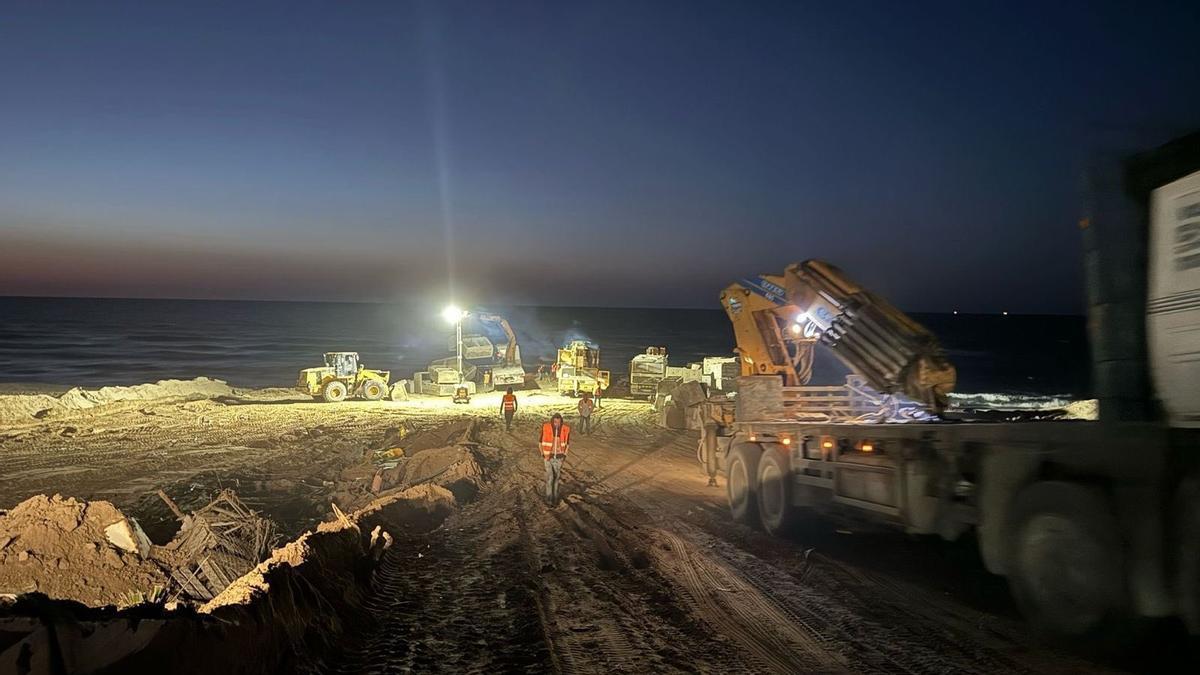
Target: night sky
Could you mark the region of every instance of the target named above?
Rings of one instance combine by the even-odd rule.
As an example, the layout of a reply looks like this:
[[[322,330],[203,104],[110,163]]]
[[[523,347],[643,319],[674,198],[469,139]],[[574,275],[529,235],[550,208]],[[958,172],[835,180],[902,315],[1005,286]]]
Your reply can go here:
[[[1081,312],[1079,233],[1082,173],[1094,157],[1155,144],[1200,126],[1200,3],[762,2],[505,2],[289,3],[0,3],[0,295],[37,295],[362,300],[451,297],[466,303],[716,307],[716,292],[733,279],[813,257],[827,258],[906,310]]]

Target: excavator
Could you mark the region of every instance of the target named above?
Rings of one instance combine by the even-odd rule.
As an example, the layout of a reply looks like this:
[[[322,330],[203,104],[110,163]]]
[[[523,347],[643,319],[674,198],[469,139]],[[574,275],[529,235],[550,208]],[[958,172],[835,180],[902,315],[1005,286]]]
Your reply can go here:
[[[521,363],[517,338],[508,321],[502,315],[487,313],[479,313],[475,318],[480,322],[498,325],[505,335],[506,343],[501,361],[498,349],[496,355],[497,363],[491,367],[492,381],[495,386],[522,386],[525,381],[525,372]]]
[[[459,374],[457,357],[452,356],[436,360],[430,364],[427,370],[414,374],[414,388],[417,393],[454,397],[465,401],[469,395],[478,391],[486,392],[498,387],[509,387],[520,388],[524,386],[526,375],[521,363],[520,350],[515,333],[507,320],[501,315],[485,312],[474,312],[470,315],[482,332],[462,336],[463,348],[463,373]],[[505,345],[502,352],[498,342],[487,334],[490,326],[498,326],[505,336]],[[459,390],[459,385],[465,383],[468,390],[464,396]],[[452,352],[456,346],[452,342],[450,346]]]
[[[867,291],[847,277],[839,268],[819,260],[809,260],[789,266],[782,275],[761,275],[756,278],[744,278],[726,287],[719,297],[734,329],[743,375],[777,375],[785,388],[807,385],[812,376],[814,346],[819,342],[829,348],[836,358],[880,392],[904,395],[921,403],[935,413],[943,412],[957,375],[933,334],[882,298]]]

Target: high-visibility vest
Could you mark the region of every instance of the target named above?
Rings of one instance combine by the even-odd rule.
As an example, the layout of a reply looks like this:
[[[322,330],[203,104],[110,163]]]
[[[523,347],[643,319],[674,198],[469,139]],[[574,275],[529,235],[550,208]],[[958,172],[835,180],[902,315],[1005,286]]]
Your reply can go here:
[[[540,444],[540,448],[544,458],[549,459],[554,455],[554,447],[555,441],[554,430],[551,422],[547,422],[543,424]],[[570,427],[564,423],[560,428],[558,437],[559,443],[558,454],[564,455],[568,453],[569,445]]]
[[[502,398],[502,410],[505,412],[513,412],[516,408],[516,396],[512,394],[505,394]]]

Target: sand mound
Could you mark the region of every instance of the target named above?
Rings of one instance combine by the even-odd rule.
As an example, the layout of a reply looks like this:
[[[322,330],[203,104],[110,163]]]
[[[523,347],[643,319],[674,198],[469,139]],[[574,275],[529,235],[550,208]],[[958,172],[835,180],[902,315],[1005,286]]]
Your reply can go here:
[[[366,506],[354,512],[350,517],[356,522],[384,522],[393,527],[400,527],[414,531],[422,532],[435,528],[447,517],[457,504],[455,497],[451,491],[438,485],[421,484],[375,500]]]
[[[183,401],[208,399],[233,395],[233,390],[223,381],[202,377],[189,380],[164,380],[156,383],[122,387],[105,387],[95,390],[73,388],[56,398],[44,394],[0,396],[0,424],[15,424],[32,422],[39,418],[67,416],[84,412],[95,412],[118,409],[150,401],[159,402],[167,400]]]
[[[367,551],[366,534],[376,527],[397,528],[425,531],[438,526],[455,507],[455,499],[449,490],[435,485],[419,485],[376,500],[349,515],[321,524],[314,530],[306,532],[297,539],[274,550],[269,558],[244,575],[199,609],[200,613],[210,613],[232,605],[245,605],[269,593],[272,587],[271,578],[279,576],[283,567],[296,570],[311,569],[308,574],[328,580],[339,576],[352,575]]]
[[[396,487],[405,488],[427,483],[448,488],[460,502],[472,499],[478,490],[482,472],[472,452],[464,446],[450,446],[423,450],[403,459],[395,467],[380,472],[379,487],[383,490]]]
[[[68,599],[94,606],[126,604],[131,594],[150,594],[155,587],[166,590],[170,580],[155,562],[136,553],[120,550],[110,542],[105,530],[113,525],[127,522],[126,516],[106,501],[86,502],[55,496],[38,495],[27,500],[0,516],[0,593],[17,594],[36,592],[58,599]]]
[[[0,424],[14,424],[31,422],[35,420],[39,414],[58,405],[58,399],[52,396],[43,394],[29,394],[25,395],[0,395]]]

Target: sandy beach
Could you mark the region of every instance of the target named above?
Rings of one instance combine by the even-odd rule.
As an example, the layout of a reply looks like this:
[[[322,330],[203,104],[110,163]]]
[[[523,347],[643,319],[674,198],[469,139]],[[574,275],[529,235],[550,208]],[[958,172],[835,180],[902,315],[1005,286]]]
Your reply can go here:
[[[498,418],[499,393],[480,394],[464,406],[433,398],[404,401],[316,403],[289,389],[238,390],[210,398],[121,401],[9,423],[0,434],[0,458],[6,466],[0,501],[7,508],[38,494],[108,502],[138,521],[157,548],[180,527],[156,491],[162,489],[186,512],[201,506],[219,489],[232,489],[246,505],[277,523],[282,541],[309,542],[277,549],[274,557],[200,610],[227,618],[269,602],[276,627],[306,619],[304,602],[279,600],[296,585],[252,580],[319,563],[323,577],[357,568],[376,555],[369,573],[352,575],[353,602],[342,621],[329,608],[312,630],[329,636],[289,655],[285,665],[343,672],[399,668],[443,672],[525,669],[561,672],[706,671],[926,671],[935,664],[961,672],[1080,671],[1095,667],[1080,657],[1044,647],[1015,614],[1002,580],[984,572],[969,545],[908,539],[898,532],[860,524],[819,520],[792,538],[778,539],[730,521],[723,487],[709,488],[696,458],[697,433],[660,428],[649,403],[607,399],[596,415],[593,435],[577,437],[565,469],[565,499],[554,509],[541,499],[542,463],[534,444],[537,426],[555,411],[571,417],[575,401],[549,392],[520,392],[521,410],[510,433]],[[345,561],[305,538],[330,534],[347,514],[365,539],[372,514],[394,509],[398,499],[420,505],[422,519],[401,516],[385,523],[393,544],[379,555],[371,543]],[[163,627],[145,648],[113,651],[112,667],[136,667],[168,649],[205,649],[205,640],[192,635],[185,646],[177,638],[206,626],[180,600],[150,612]],[[6,543],[0,573],[32,562],[15,560],[20,541]],[[244,659],[235,636],[226,635],[225,659]],[[75,565],[52,573],[86,575],[86,565]],[[80,626],[98,619],[81,609]],[[338,594],[317,584],[308,592]],[[378,650],[381,640],[404,648]]]

